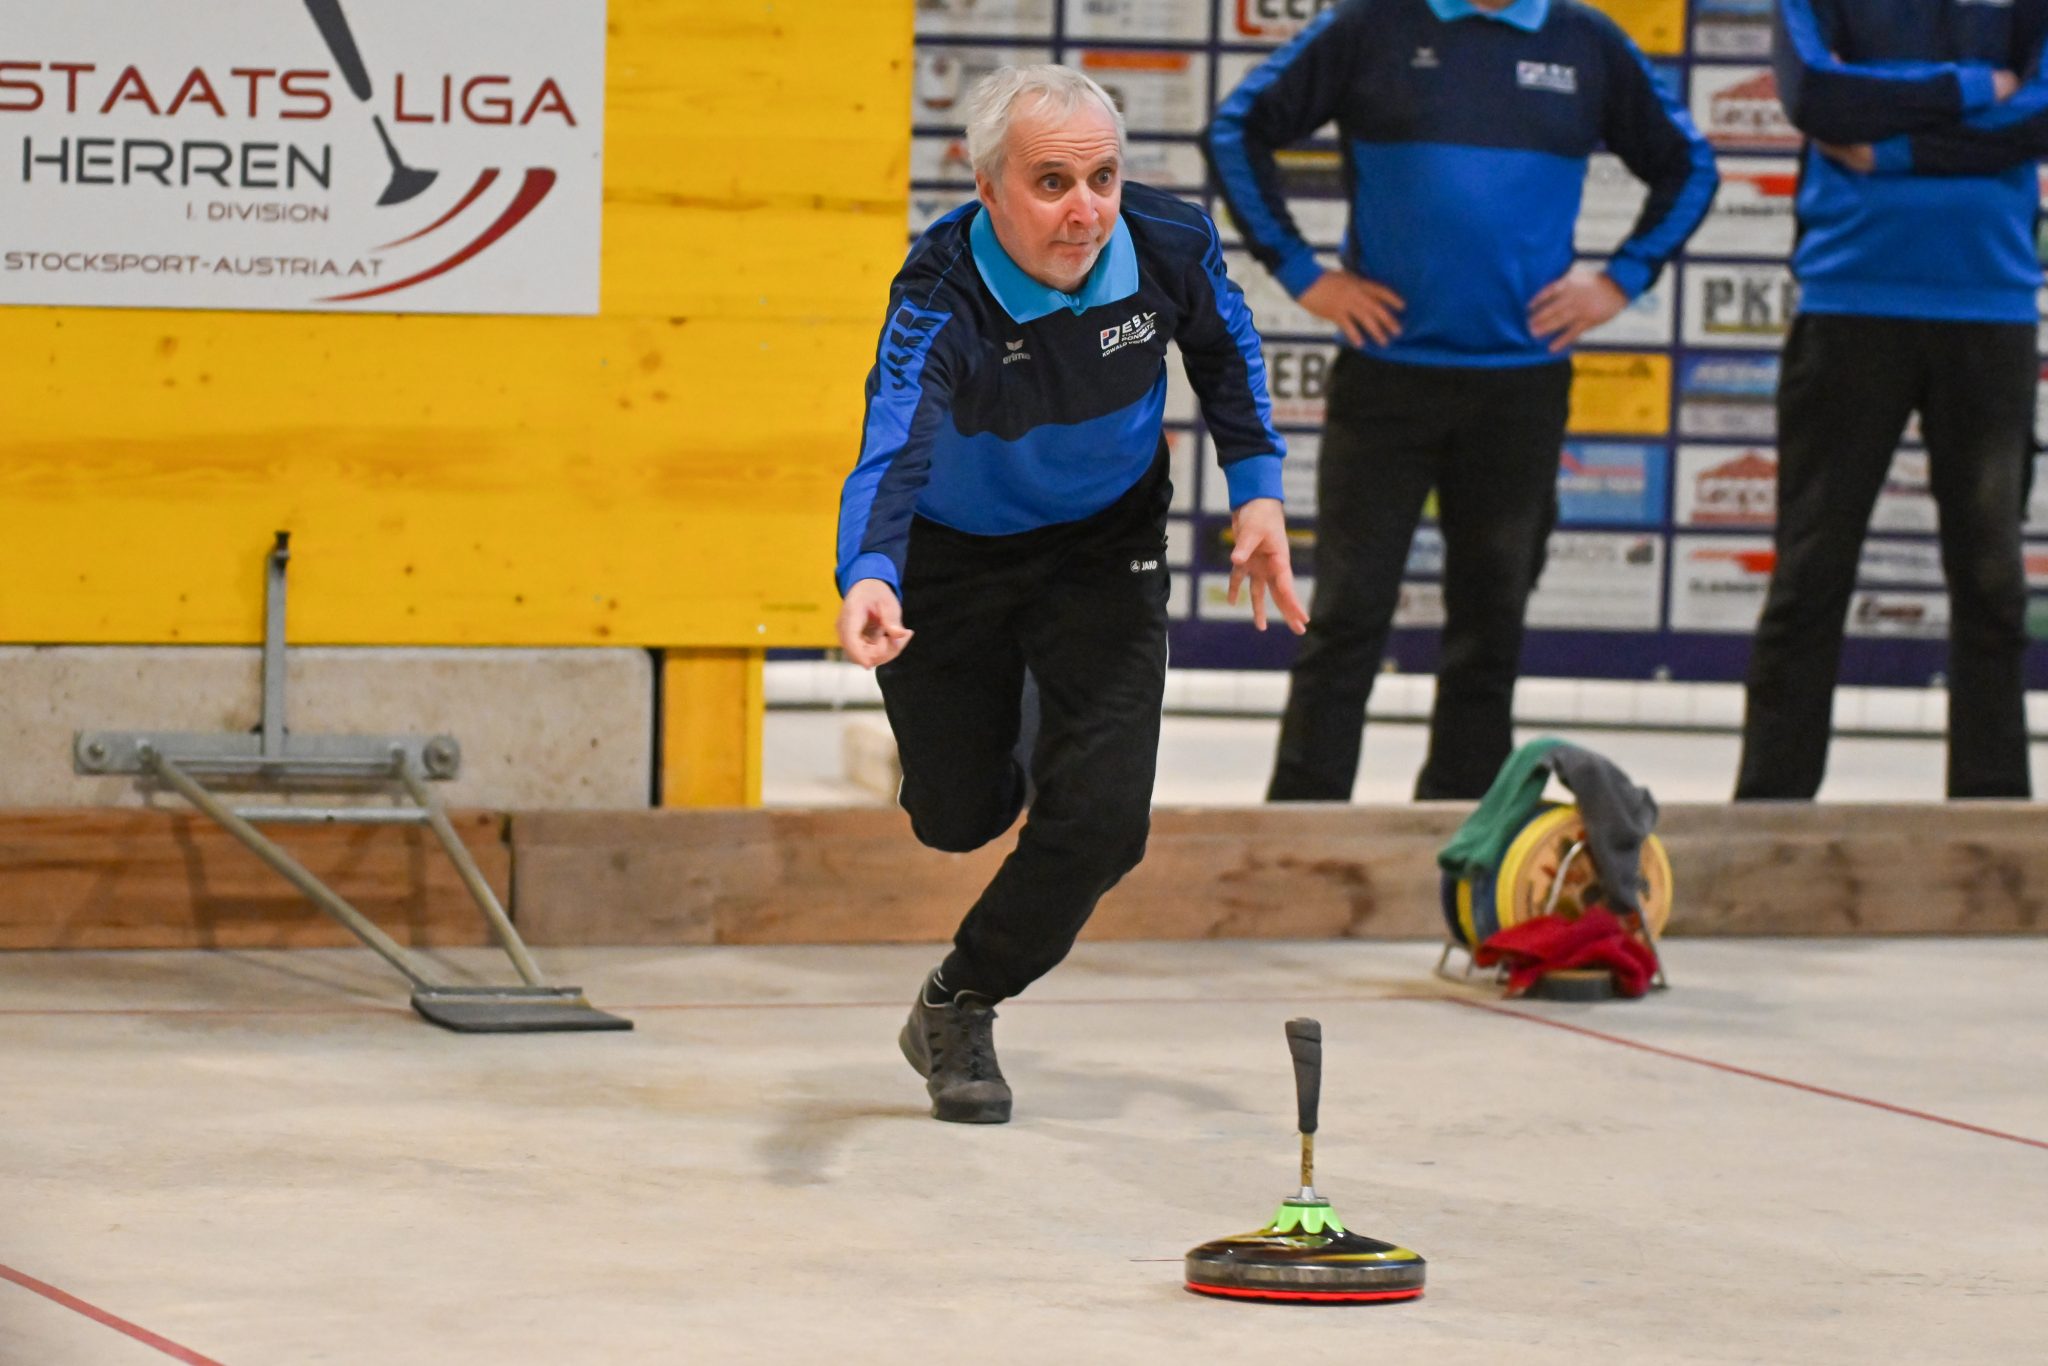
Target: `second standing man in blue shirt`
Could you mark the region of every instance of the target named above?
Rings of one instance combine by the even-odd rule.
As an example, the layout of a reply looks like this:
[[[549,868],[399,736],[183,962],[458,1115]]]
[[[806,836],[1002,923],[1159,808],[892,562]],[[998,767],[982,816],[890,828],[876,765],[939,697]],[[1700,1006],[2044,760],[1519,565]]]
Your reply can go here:
[[[1338,325],[1346,343],[1331,370],[1318,475],[1317,560],[1311,620],[1292,678],[1269,800],[1348,800],[1355,781],[1367,700],[1385,647],[1416,525],[1434,487],[1445,544],[1445,626],[1428,758],[1415,786],[1418,799],[1478,798],[1512,749],[1512,701],[1526,609],[1556,517],[1556,479],[1571,390],[1570,346],[1645,290],[1704,218],[1719,183],[1711,151],[1684,111],[1659,89],[1642,54],[1609,18],[1568,0],[1343,0],[1247,77],[1219,109],[1205,140],[1212,167],[1248,247],[1306,309]],[[1289,215],[1273,153],[1335,120],[1352,217],[1336,271],[1318,262]],[[1573,237],[1588,156],[1603,144],[1651,189],[1633,232],[1599,271],[1574,269]]]

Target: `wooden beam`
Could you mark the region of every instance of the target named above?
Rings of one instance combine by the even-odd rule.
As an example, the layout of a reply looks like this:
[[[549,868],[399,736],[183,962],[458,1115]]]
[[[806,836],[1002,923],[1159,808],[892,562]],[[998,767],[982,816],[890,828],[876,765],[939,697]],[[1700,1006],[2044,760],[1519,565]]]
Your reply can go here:
[[[665,807],[720,807],[759,806],[761,798],[763,725],[765,709],[764,653],[758,650],[694,649],[664,651],[660,716],[662,768],[661,805]]]
[[[916,844],[899,810],[521,813],[513,821],[515,885],[523,930],[540,944],[740,944],[929,941],[945,940],[1015,841],[1007,837],[969,856],[935,853]],[[2025,802],[1889,806],[1685,805],[1666,808],[1659,828],[1674,863],[1676,892],[1670,932],[1682,935],[1797,935],[2029,933],[2048,929],[2048,811]],[[1443,938],[1435,855],[1470,809],[1456,803],[1393,808],[1310,805],[1156,811],[1146,862],[1106,897],[1088,931],[1091,938]]]
[[[353,946],[358,942],[219,826],[184,810],[97,810],[0,811],[0,949],[87,949],[300,948]],[[492,942],[453,865],[428,831],[417,827],[313,826],[267,831],[315,875],[402,943],[414,946],[476,945]],[[451,813],[457,831],[502,901],[510,890],[510,853],[503,814]]]

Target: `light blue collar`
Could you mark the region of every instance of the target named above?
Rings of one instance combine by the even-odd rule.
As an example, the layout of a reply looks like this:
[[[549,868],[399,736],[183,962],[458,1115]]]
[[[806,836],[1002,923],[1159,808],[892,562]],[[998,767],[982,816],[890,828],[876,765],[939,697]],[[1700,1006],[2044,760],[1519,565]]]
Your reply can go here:
[[[1064,307],[1078,315],[1087,309],[1120,300],[1137,292],[1139,281],[1135,247],[1129,230],[1121,215],[1108,243],[1081,288],[1071,295],[1032,279],[1002,248],[984,205],[970,225],[971,252],[979,274],[1007,313],[1016,321],[1024,324],[1049,315]]]
[[[1502,22],[1533,33],[1543,25],[1551,0],[1516,0],[1500,11],[1488,11],[1479,8],[1468,0],[1428,0],[1431,8],[1440,20],[1447,22],[1468,17],[1477,17]]]

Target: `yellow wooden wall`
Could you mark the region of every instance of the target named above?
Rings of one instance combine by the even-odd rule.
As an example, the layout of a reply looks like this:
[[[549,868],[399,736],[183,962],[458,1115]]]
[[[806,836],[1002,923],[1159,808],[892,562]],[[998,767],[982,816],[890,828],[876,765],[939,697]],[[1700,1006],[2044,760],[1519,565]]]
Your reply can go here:
[[[471,318],[0,308],[0,642],[248,643],[261,638],[262,555],[276,529],[293,531],[293,643],[772,647],[829,643],[836,600],[830,577],[837,487],[856,450],[861,397],[889,277],[903,256],[908,151],[911,0],[609,0],[602,309],[596,318]]]

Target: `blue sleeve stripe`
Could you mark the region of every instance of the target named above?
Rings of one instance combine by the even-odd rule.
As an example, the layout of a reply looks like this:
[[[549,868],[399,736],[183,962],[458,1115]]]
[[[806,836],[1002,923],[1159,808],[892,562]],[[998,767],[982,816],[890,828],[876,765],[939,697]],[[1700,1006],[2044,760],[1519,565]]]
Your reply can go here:
[[[1984,131],[2000,131],[2028,121],[2048,110],[2048,75],[2037,75],[2035,79],[2022,86],[2011,98],[1964,120],[1965,126]]]
[[[1246,380],[1260,423],[1273,444],[1273,452],[1285,454],[1285,442],[1274,428],[1263,357],[1262,343],[1241,290],[1228,276],[1223,264],[1220,243],[1212,225],[1209,230],[1210,247],[1204,261],[1218,310],[1246,367]]]
[[[861,454],[843,489],[836,558],[843,574],[863,552],[882,479],[909,443],[912,425],[926,394],[921,379],[934,340],[952,315],[929,311],[901,302],[883,330],[877,353],[874,393],[867,404]]]
[[[1657,96],[1666,116],[1689,143],[1691,168],[1683,187],[1660,221],[1644,225],[1615,254],[1636,257],[1650,265],[1652,275],[1690,238],[1709,210],[1720,180],[1713,148],[1699,132],[1687,111],[1656,81],[1654,72],[1641,52],[1632,48],[1631,54]]]
[[[1868,98],[1882,100],[1881,83],[1926,87],[1943,78],[1954,80],[1963,112],[1978,107],[1977,101],[1990,95],[1990,68],[1981,64],[1911,61],[1875,63],[1845,63],[1832,55],[1809,0],[1778,0],[1776,10],[1785,35],[1791,42],[1796,69],[1791,74],[1795,81],[1811,73],[1852,78],[1869,84]],[[1781,79],[1780,94],[1789,110],[1797,101],[1798,90],[1781,88],[1788,83]]]
[[[1881,65],[1845,63],[1832,55],[1823,36],[1809,0],[1778,0],[1778,10],[1788,36],[1793,42],[1797,61],[1804,68],[1829,74],[1853,75],[1868,80],[1920,84],[1943,75],[1959,77],[1965,64],[1912,61],[1888,62]]]
[[[1276,81],[1316,37],[1334,21],[1340,7],[1333,5],[1317,16],[1305,29],[1247,76],[1217,110],[1212,121],[1209,142],[1230,207],[1244,236],[1288,261],[1313,252],[1298,233],[1275,217],[1244,147],[1244,123],[1255,100]]]

